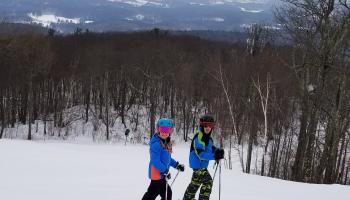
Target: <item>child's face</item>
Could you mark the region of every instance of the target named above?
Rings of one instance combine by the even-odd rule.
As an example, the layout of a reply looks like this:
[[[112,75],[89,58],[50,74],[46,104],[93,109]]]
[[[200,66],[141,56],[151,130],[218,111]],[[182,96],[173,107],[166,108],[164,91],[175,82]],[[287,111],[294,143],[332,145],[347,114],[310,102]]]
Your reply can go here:
[[[163,132],[159,132],[160,137],[163,139],[165,139],[169,137],[170,133]]]
[[[207,135],[208,134],[211,132],[212,128],[209,126],[204,126],[204,131]]]
[[[172,127],[160,126],[162,127],[158,127],[158,131],[161,138],[164,139],[168,138],[171,133],[172,133],[173,129]]]

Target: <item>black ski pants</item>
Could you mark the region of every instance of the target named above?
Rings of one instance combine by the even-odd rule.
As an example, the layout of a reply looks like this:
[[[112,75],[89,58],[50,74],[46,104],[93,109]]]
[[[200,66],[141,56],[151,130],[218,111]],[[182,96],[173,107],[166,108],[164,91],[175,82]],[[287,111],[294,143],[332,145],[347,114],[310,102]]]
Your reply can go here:
[[[143,200],[155,200],[158,195],[162,196],[161,197],[161,200],[171,200],[172,198],[172,192],[171,188],[164,179],[160,179],[162,180],[151,180],[151,182],[146,193],[144,195],[142,199]],[[166,188],[167,185],[167,198],[165,198]]]

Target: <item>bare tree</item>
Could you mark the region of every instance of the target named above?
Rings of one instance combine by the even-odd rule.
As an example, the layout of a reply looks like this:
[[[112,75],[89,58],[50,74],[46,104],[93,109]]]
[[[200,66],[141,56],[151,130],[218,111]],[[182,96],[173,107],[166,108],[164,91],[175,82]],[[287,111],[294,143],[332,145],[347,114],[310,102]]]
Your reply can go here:
[[[264,152],[262,160],[261,173],[261,175],[264,175],[265,171],[265,159],[269,143],[268,132],[268,120],[267,115],[268,109],[268,105],[270,90],[270,76],[271,75],[267,74],[265,90],[264,92],[259,79],[259,77],[256,83],[253,79],[253,83],[259,94],[260,98],[261,107],[263,112],[264,118]]]
[[[228,104],[230,118],[232,125],[232,132],[229,136],[229,169],[232,169],[232,154],[233,142],[232,137],[234,137],[236,142],[237,140],[238,142],[238,132],[237,132],[235,116],[233,112],[233,108],[232,106],[231,99],[228,92],[228,83],[223,71],[222,66],[220,61],[219,60],[218,66],[219,70],[218,73],[218,77],[216,77],[217,80],[220,84],[224,93],[224,97],[226,100],[227,106]],[[243,152],[238,146],[236,149],[240,158],[241,168],[242,166],[242,171],[244,171]],[[242,144],[242,148],[243,150],[243,146]]]

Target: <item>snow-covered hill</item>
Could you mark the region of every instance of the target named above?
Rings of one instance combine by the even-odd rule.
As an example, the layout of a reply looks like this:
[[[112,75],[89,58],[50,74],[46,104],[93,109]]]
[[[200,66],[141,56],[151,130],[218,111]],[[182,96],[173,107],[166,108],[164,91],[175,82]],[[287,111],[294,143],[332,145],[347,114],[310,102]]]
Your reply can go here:
[[[111,200],[122,199],[135,200],[140,199],[148,187],[149,181],[147,177],[148,157],[148,146],[128,143],[126,147],[123,142],[112,144],[93,144],[90,138],[77,138],[76,142],[40,141],[6,140],[0,140],[0,199],[7,200],[75,200],[79,199],[88,200]],[[317,185],[298,183],[240,173],[238,161],[235,161],[233,170],[227,170],[222,164],[222,200],[315,200],[348,199],[350,192],[349,186],[333,185]],[[173,200],[181,199],[187,185],[190,181],[192,169],[187,168],[185,172],[180,174],[173,185]],[[179,144],[174,147],[173,157],[184,163],[188,166],[188,158],[189,144]],[[211,199],[218,199],[219,177],[217,173]],[[210,164],[209,171],[213,174],[214,168]],[[177,171],[171,170],[174,178]]]

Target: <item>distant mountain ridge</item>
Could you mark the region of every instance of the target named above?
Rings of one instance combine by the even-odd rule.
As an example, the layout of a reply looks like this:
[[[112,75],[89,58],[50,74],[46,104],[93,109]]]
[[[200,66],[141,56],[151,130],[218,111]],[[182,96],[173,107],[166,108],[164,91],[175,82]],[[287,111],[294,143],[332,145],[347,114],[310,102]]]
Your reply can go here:
[[[166,30],[161,30],[159,31],[166,32],[171,35],[175,35],[192,36],[197,37],[208,40],[217,41],[221,41],[233,43],[238,42],[245,42],[248,36],[246,31],[225,31],[215,30],[217,31],[209,30],[202,30],[182,31],[176,30],[172,31]],[[10,36],[22,34],[27,33],[33,33],[45,35],[49,35],[49,29],[35,24],[30,24],[10,23],[4,22],[0,24],[0,36]],[[87,31],[85,30],[81,30],[82,32]],[[153,31],[151,30],[143,30],[146,31]],[[58,32],[54,34],[59,34]]]
[[[2,0],[0,3],[0,17],[12,22],[21,23],[36,23],[42,26],[54,28],[63,32],[72,32],[76,27],[85,28],[96,31],[124,31],[150,29],[156,27],[163,29],[176,30],[222,30],[227,31],[240,30],[250,24],[259,22],[272,23],[272,0],[164,0],[62,0],[58,1],[52,0],[33,0],[29,1],[25,0]]]

